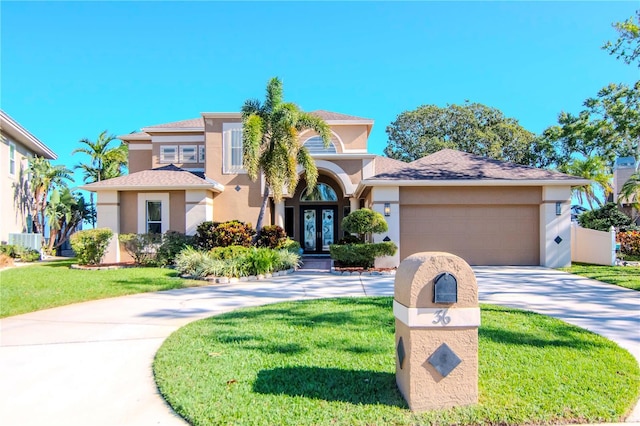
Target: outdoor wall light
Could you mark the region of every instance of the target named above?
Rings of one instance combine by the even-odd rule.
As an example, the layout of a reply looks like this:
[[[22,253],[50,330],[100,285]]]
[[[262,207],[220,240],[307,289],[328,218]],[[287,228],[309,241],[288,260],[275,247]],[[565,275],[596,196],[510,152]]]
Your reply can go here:
[[[389,217],[391,212],[390,203],[384,203],[384,216]]]
[[[561,202],[556,202],[556,215],[559,216],[562,214],[562,207]]]

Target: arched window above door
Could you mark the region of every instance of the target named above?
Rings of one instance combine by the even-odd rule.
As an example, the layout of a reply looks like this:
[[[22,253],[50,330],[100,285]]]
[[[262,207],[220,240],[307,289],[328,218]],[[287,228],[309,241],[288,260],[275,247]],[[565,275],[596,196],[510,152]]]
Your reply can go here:
[[[339,200],[335,191],[332,187],[327,184],[323,183],[318,183],[309,195],[306,188],[302,193],[300,199],[301,202],[309,202],[330,201],[335,202]]]
[[[308,139],[304,142],[303,146],[307,148],[310,153],[337,153],[334,141],[330,141],[329,146],[325,147],[321,137],[315,136]]]

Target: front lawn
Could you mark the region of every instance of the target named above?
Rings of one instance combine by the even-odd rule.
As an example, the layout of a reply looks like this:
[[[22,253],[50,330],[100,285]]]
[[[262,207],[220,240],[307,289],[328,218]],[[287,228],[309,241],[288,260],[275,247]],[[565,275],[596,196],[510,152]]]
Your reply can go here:
[[[479,405],[415,414],[409,411],[395,384],[394,322],[391,297],[345,298],[283,303],[241,310],[195,322],[173,333],[158,351],[153,366],[158,388],[174,410],[194,425],[229,424],[271,425],[278,424],[305,425],[330,425],[498,424],[502,425],[619,422],[629,413],[640,392],[640,372],[637,362],[630,354],[605,338],[555,319],[528,312],[488,305],[482,306],[482,325],[479,330]]]
[[[178,277],[178,273],[170,269],[156,268],[132,268],[112,270],[73,270],[68,268],[76,260],[59,260],[61,261],[44,262],[33,265],[8,269],[0,272],[0,317],[4,317],[80,302],[110,297],[195,286],[208,285],[206,281],[185,280]]]
[[[640,292],[640,267],[628,266],[604,266],[580,263],[574,262],[570,268],[559,268],[562,270],[574,274],[597,280],[603,282],[613,284],[635,290]]]

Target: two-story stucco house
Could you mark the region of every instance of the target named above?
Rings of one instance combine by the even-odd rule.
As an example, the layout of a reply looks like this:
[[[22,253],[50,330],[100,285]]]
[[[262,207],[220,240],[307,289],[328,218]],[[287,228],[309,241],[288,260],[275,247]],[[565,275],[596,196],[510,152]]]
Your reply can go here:
[[[558,173],[488,159],[452,150],[444,150],[408,164],[369,153],[368,140],[374,122],[368,119],[320,110],[312,113],[326,120],[332,131],[331,145],[325,149],[316,133],[302,132],[299,137],[315,159],[319,172],[318,187],[313,196],[306,196],[304,175],[294,193],[286,195],[281,203],[270,203],[265,222],[281,225],[293,239],[298,240],[306,253],[328,253],[329,246],[343,235],[340,224],[345,215],[358,208],[367,207],[382,213],[390,226],[387,233],[373,236],[375,241],[391,240],[399,246],[396,256],[377,260],[378,266],[397,266],[401,259],[415,252],[441,250],[460,255],[471,264],[564,266],[570,264],[570,203],[572,186],[587,184],[586,180]],[[237,113],[202,113],[199,118],[146,127],[139,132],[118,137],[129,146],[129,175],[87,185],[82,188],[98,193],[98,226],[111,228],[116,233],[164,232],[170,230],[193,234],[200,223],[205,220],[224,221],[235,219],[255,224],[262,199],[263,181],[252,182],[243,170],[241,114]],[[119,261],[123,255],[118,245],[112,242],[106,261]]]
[[[0,224],[0,242],[7,242],[10,233],[17,233],[32,232],[28,229],[30,220],[28,206],[28,169],[29,159],[36,155],[54,161],[57,157],[53,151],[2,110],[0,110],[0,203],[2,210]]]

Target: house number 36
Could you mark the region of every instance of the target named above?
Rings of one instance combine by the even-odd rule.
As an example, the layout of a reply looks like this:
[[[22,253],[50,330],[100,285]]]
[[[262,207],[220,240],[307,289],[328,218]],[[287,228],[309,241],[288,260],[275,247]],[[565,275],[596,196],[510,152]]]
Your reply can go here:
[[[441,310],[437,310],[434,314],[434,318],[432,322],[433,324],[437,324],[441,323],[442,325],[446,325],[450,323],[451,319],[447,314],[448,309],[439,309]]]

